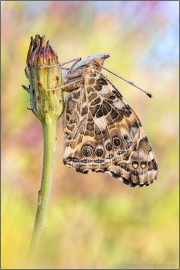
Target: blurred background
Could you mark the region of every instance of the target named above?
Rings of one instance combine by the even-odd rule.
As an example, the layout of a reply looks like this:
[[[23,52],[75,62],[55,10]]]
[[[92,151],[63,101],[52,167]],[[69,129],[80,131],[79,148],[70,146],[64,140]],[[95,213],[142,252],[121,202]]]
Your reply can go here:
[[[2,200],[1,212],[2,228],[2,246],[1,265],[2,269],[41,268],[110,268],[177,269],[179,259],[178,210],[178,154],[179,144],[178,139],[179,123],[178,119],[179,105],[179,1],[45,1],[1,1],[2,22],[1,65],[2,93],[1,97],[2,157],[2,188],[1,192]],[[110,53],[111,57],[104,63],[106,67],[152,93],[155,98],[151,100],[141,92],[113,75],[103,71],[110,79],[140,118],[156,154],[159,166],[158,181],[149,187],[139,188],[132,188],[106,174],[95,174],[83,175],[63,165],[62,158],[63,132],[60,118],[57,133],[57,149],[51,195],[44,228],[40,245],[38,257],[34,262],[30,262],[26,256],[32,232],[37,202],[37,193],[40,187],[43,147],[41,124],[26,107],[30,107],[28,94],[21,88],[22,84],[29,85],[24,73],[30,37],[37,34],[45,35],[58,55],[61,62],[77,57],[85,57],[94,53]]]

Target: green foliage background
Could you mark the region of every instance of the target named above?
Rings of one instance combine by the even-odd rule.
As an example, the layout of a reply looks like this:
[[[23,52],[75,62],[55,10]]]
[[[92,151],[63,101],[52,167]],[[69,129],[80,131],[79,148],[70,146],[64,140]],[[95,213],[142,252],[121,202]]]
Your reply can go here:
[[[78,1],[2,1],[2,57],[1,61],[2,73],[2,100],[1,107],[2,117],[1,121],[2,133],[2,215],[2,244],[1,265],[3,269],[40,268],[144,268],[168,268],[173,269],[178,268],[178,209],[178,144],[179,78],[178,59],[179,1]],[[148,188],[131,188],[106,174],[95,174],[83,175],[63,165],[62,158],[63,132],[60,118],[57,133],[58,139],[52,190],[38,257],[33,263],[26,256],[31,236],[36,209],[37,195],[40,185],[42,162],[42,133],[40,123],[29,110],[29,98],[26,92],[21,88],[21,84],[28,85],[24,72],[30,37],[36,34],[45,35],[58,55],[61,62],[80,56],[84,58],[88,55],[98,52],[110,53],[111,57],[105,62],[105,66],[111,70],[132,81],[153,94],[155,98],[151,100],[142,93],[109,73],[104,72],[112,81],[139,116],[156,153],[159,166],[158,181]]]

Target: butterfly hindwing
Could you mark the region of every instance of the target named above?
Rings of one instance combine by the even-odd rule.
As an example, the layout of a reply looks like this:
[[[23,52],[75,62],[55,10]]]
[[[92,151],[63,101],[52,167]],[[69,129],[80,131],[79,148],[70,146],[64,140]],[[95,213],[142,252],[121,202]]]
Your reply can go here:
[[[63,160],[66,165],[73,168],[82,173],[88,173],[92,171],[109,173],[114,177],[121,180],[126,184],[133,186],[142,186],[151,184],[157,179],[157,163],[152,148],[139,120],[136,114],[124,100],[122,96],[112,83],[93,65],[91,65],[91,58],[83,70],[83,80],[77,88],[73,86],[73,88],[67,97],[63,119],[65,136],[64,147],[64,155]]]

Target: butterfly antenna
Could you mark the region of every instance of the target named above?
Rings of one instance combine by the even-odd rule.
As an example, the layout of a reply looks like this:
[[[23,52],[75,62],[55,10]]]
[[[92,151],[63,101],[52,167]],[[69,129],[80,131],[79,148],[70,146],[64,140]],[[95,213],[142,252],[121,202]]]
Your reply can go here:
[[[133,86],[137,88],[143,92],[148,96],[151,98],[154,96],[151,94],[151,93],[144,90],[133,83],[134,82],[129,81],[117,74],[104,67],[102,67],[102,68],[116,76],[125,81]]]

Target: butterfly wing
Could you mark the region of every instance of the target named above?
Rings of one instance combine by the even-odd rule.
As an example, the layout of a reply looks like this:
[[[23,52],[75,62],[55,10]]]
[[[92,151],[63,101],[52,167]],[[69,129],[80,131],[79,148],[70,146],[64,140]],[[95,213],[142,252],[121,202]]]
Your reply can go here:
[[[82,173],[88,173],[92,171],[109,173],[114,177],[133,187],[136,186],[147,186],[155,181],[157,178],[158,169],[156,159],[152,148],[139,119],[135,113],[112,83],[101,73],[95,70],[90,70],[86,75],[84,81],[81,86],[69,93],[65,104],[64,121],[65,138],[64,147],[64,155],[63,160],[65,165],[73,168]]]

